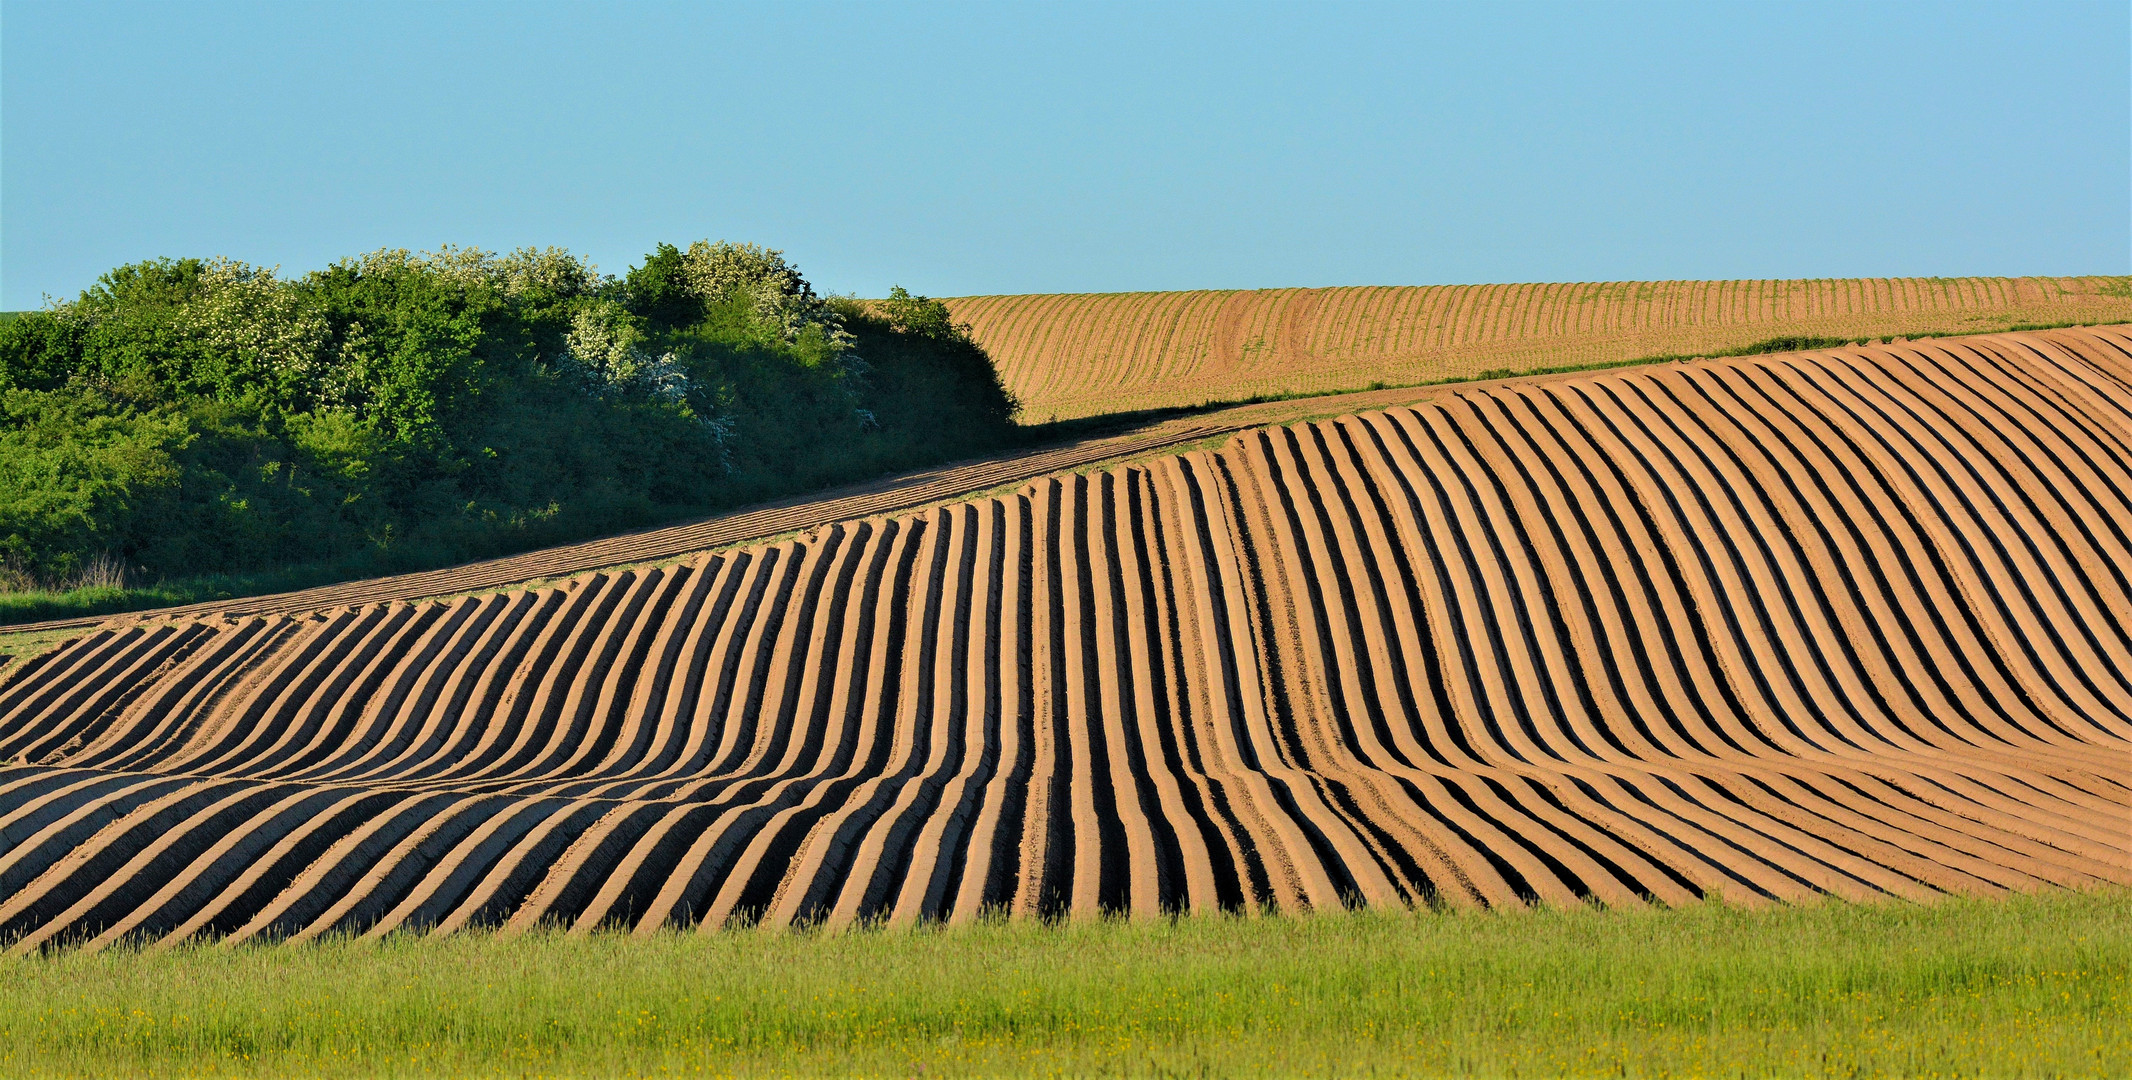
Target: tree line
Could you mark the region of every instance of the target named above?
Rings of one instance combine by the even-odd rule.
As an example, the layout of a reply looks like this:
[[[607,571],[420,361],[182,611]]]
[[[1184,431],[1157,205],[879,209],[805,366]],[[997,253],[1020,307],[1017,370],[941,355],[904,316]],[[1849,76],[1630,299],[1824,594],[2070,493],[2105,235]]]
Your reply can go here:
[[[561,249],[377,251],[292,278],[229,259],[156,259],[113,269],[78,297],[0,323],[0,589],[64,588],[99,566],[164,578],[310,564],[350,577],[417,569],[579,539],[987,451],[1012,437],[1015,405],[985,353],[939,302],[897,289],[882,303],[819,295],[781,252],[747,244],[662,245],[618,278]]]

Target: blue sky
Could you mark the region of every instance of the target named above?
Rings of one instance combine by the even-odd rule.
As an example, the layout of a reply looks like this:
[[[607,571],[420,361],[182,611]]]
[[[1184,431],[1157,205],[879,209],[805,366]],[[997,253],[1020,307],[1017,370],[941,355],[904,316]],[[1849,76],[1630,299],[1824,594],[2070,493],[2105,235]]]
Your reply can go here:
[[[821,289],[878,296],[894,283],[928,294],[1559,280],[2132,272],[2132,5],[2102,4],[1220,4],[98,4],[4,0],[0,24],[0,308],[75,294],[111,266],[153,256],[222,255],[297,272],[376,247],[564,245],[619,273],[661,240],[745,239],[783,248]]]

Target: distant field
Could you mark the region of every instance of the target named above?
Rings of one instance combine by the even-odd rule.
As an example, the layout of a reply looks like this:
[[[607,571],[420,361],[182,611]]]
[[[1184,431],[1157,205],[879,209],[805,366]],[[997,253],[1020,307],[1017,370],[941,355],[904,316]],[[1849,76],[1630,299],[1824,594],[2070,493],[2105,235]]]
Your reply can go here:
[[[281,948],[82,952],[0,960],[0,1075],[43,1076],[565,1077],[706,1076],[2124,1076],[2132,1067],[2132,893],[2119,889],[1943,903],[1607,910],[1584,906],[1490,913],[1415,912],[1046,924],[989,922],[955,929],[844,934],[664,933],[655,937],[473,934]]]
[[[2024,326],[2111,323],[2132,320],[2132,277],[1940,278],[1544,284],[990,296],[949,300],[955,319],[970,323],[1032,421],[1268,395],[1359,388],[1378,382],[1396,385],[1537,369],[1731,350],[1774,338],[1866,338],[1992,332]]]

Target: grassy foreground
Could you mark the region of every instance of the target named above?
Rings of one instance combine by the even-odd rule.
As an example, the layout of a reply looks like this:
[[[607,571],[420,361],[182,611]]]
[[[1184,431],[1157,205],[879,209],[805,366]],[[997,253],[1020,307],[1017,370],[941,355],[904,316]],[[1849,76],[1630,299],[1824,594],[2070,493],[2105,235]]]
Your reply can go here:
[[[951,930],[784,934],[412,939],[314,946],[68,954],[0,962],[0,1074],[11,1076],[1213,1075],[2118,1076],[2132,1074],[2132,892],[2110,891],[1943,904],[1788,908],[1389,914],[1048,926],[996,923]]]

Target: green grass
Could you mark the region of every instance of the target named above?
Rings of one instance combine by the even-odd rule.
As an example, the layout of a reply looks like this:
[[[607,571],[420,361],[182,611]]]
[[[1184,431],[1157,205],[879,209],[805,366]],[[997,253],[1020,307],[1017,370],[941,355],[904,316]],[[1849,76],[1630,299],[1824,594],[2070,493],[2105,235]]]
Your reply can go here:
[[[979,1075],[2058,1076],[2132,1076],[2132,892],[2112,890],[1987,901],[1785,908],[1379,914],[1051,926],[995,923],[957,929],[821,935],[752,933],[501,937],[481,935],[308,946],[57,955],[0,962],[0,1075],[313,1076]]]
[[[165,580],[143,586],[94,585],[64,590],[23,590],[0,592],[0,627],[51,620],[106,615],[287,591],[347,580],[361,575],[339,565],[322,564],[231,574],[213,574]]]
[[[88,631],[78,629],[56,630],[12,633],[0,633],[0,680],[4,680],[12,665],[25,661],[63,642],[82,635]]]

